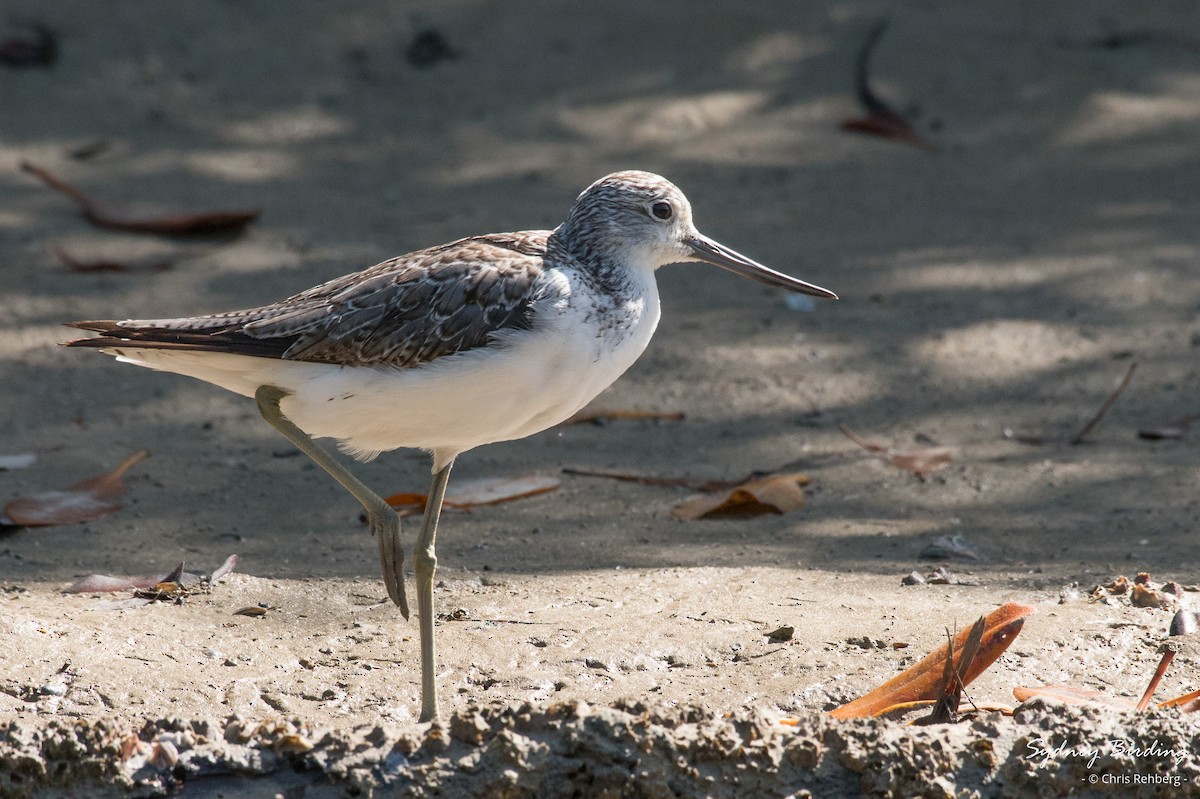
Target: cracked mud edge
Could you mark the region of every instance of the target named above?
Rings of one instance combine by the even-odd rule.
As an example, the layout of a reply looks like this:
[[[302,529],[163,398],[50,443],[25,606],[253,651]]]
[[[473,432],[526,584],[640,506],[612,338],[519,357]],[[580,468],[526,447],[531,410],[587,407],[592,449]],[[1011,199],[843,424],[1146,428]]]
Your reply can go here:
[[[608,708],[573,704],[482,705],[454,715],[443,725],[383,725],[338,731],[285,720],[254,721],[235,715],[222,721],[168,718],[133,727],[113,722],[54,719],[0,722],[0,797],[163,797],[186,789],[186,796],[275,795],[306,797],[359,796],[524,797],[566,795],[660,797],[833,794],[952,796],[964,788],[984,797],[1007,795],[1025,788],[1044,796],[1111,792],[1113,784],[1149,786],[1138,795],[1167,795],[1172,780],[1194,785],[1200,776],[1195,730],[1185,717],[1169,711],[1143,714],[1033,702],[1020,709],[1014,719],[990,714],[960,725],[925,728],[878,720],[838,722],[819,714],[800,716],[796,726],[778,725],[778,716],[748,709],[721,716],[697,707],[664,707],[625,703]]]

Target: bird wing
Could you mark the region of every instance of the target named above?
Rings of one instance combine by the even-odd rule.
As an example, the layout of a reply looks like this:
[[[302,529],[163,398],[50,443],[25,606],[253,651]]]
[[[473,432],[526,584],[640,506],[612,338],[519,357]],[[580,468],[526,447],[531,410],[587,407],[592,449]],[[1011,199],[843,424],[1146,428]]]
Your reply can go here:
[[[487,344],[498,331],[529,328],[546,249],[547,231],[473,237],[391,259],[356,273],[337,278],[274,304],[251,309],[179,319],[76,322],[73,326],[103,334],[98,337],[69,342],[70,346],[109,347],[118,345],[220,352],[339,364],[409,367]]]

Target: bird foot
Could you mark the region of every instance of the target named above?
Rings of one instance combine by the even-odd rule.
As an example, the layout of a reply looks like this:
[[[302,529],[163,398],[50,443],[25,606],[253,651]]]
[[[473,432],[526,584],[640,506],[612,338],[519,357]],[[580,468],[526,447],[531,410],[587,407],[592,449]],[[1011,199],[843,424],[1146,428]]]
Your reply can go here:
[[[370,514],[370,528],[378,543],[382,575],[389,597],[398,606],[403,617],[408,620],[410,613],[406,594],[404,572],[404,551],[400,536],[400,519],[389,507],[386,517],[380,517]]]

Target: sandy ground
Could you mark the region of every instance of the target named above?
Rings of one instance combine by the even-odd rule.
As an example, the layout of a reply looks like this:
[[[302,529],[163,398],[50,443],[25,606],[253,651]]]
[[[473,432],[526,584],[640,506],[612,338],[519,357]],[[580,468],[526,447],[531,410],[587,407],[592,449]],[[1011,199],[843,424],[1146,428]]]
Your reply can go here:
[[[1092,586],[1141,571],[1194,588],[1200,506],[1198,436],[1147,442],[1136,433],[1200,412],[1200,219],[1195,168],[1200,129],[1200,32],[1191,2],[917,3],[640,4],[339,3],[167,4],[10,1],[0,24],[11,35],[37,20],[59,33],[60,57],[52,69],[0,70],[0,454],[37,453],[33,467],[0,473],[0,500],[79,482],[145,447],[153,456],[132,469],[126,510],[83,525],[5,531],[0,539],[0,732],[0,796],[162,793],[184,786],[188,796],[485,795],[903,795],[1179,795],[1150,776],[1190,781],[1200,770],[1195,723],[1171,711],[1142,716],[1034,704],[1016,715],[916,731],[895,722],[832,723],[820,713],[882,682],[980,614],[1010,599],[1038,607],[1014,646],[972,688],[973,699],[1013,703],[1012,687],[1067,682],[1137,699],[1153,670],[1172,611],[1086,602]],[[263,304],[395,254],[473,233],[554,226],[590,181],[620,167],[660,171],[689,193],[700,230],[764,262],[840,292],[842,300],[797,311],[778,293],[699,264],[661,271],[663,322],[647,353],[595,406],[684,412],[684,421],[569,426],[461,457],[455,478],[547,473],[572,467],[723,479],[788,466],[812,476],[806,508],[781,517],[681,523],[669,515],[682,492],[569,475],[552,495],[444,517],[440,544],[439,680],[449,720],[443,729],[417,725],[417,631],[385,603],[374,548],[351,499],[261,422],[250,402],[210,387],[57,347],[66,320],[186,315]],[[141,210],[263,207],[263,218],[232,244],[187,244],[91,229],[66,200],[18,170],[22,158],[52,169],[98,197]],[[117,610],[60,589],[81,575],[213,569],[236,552],[239,572],[183,603]],[[854,114],[853,61],[867,30],[886,11],[892,23],[874,58],[875,86],[941,147],[937,153],[838,130]],[[889,446],[952,445],[954,464],[923,480],[863,452],[838,431],[838,421]],[[935,537],[962,534],[981,558],[948,566],[973,585],[900,586]],[[427,461],[401,452],[355,470],[382,492],[425,490]],[[74,274],[57,263],[54,246],[80,257],[139,261],[193,255],[162,272]],[[1136,361],[1133,382],[1084,445],[1067,445]],[[420,67],[406,50],[421,31],[439,30],[452,56]],[[1165,677],[1161,699],[1197,688],[1200,667],[1180,656]],[[1106,753],[1098,761],[1030,748],[1041,740]],[[273,607],[262,619],[231,615],[258,602]],[[1135,34],[1111,48],[1091,44],[1111,32]],[[796,627],[791,642],[766,640],[780,624]],[[1046,438],[1036,446],[1004,437],[1003,429]]]

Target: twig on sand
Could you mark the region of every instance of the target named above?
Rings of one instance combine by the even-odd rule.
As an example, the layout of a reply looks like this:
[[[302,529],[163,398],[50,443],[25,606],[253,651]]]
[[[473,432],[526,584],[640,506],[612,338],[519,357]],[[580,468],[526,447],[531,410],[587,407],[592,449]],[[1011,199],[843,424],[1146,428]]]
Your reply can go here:
[[[1082,429],[1072,438],[1067,442],[1071,445],[1079,445],[1091,433],[1114,404],[1129,384],[1137,367],[1137,362],[1132,362],[1129,367],[1122,381],[1104,402],[1096,413]]]

